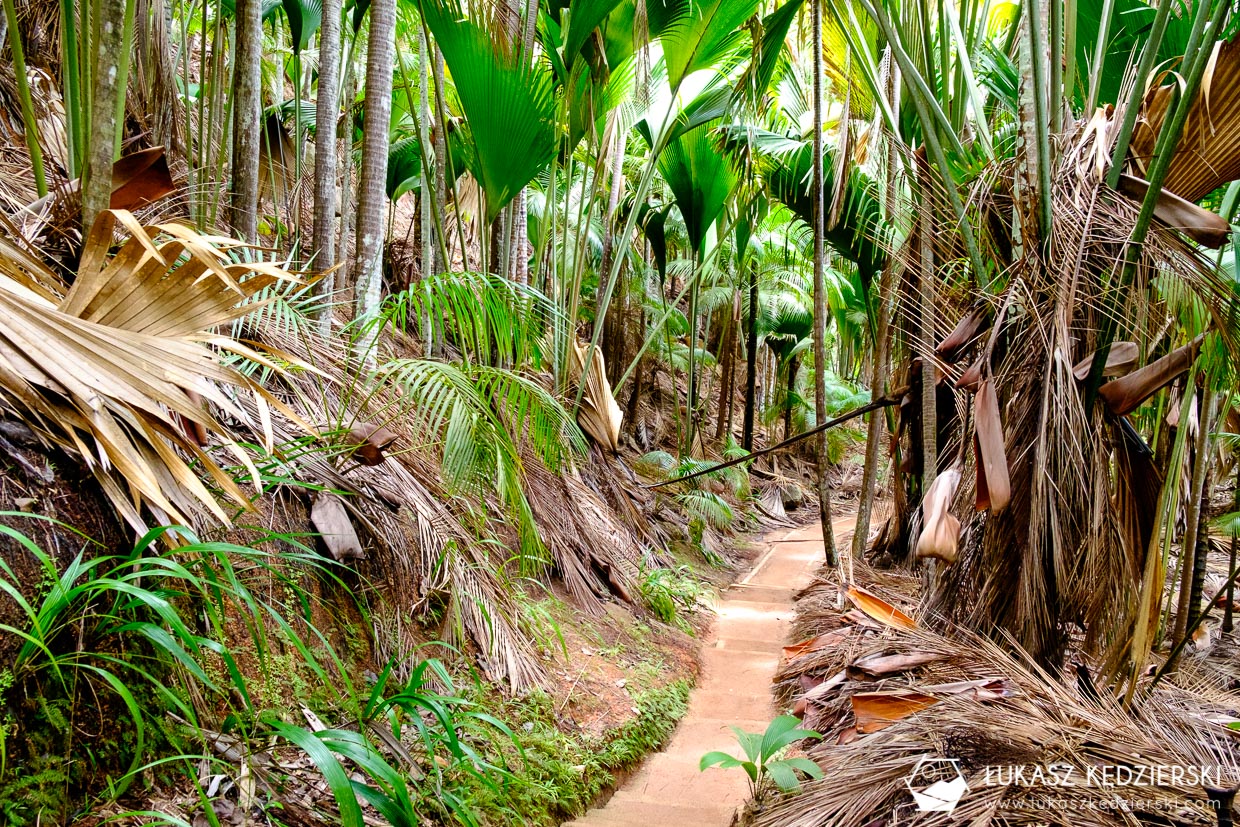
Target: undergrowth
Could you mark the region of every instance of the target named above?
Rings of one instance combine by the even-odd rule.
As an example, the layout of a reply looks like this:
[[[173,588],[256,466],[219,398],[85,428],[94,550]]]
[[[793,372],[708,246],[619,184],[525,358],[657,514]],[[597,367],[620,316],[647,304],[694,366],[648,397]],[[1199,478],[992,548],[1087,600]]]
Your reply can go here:
[[[497,713],[517,726],[525,755],[513,763],[515,772],[494,789],[475,786],[470,795],[480,811],[487,812],[498,825],[552,825],[581,814],[608,789],[615,785],[621,772],[633,767],[641,758],[663,745],[687,710],[690,681],[680,680],[634,694],[634,704],[639,714],[626,723],[597,736],[581,733],[564,733],[557,725],[552,697],[537,690],[525,698],[504,702]]]

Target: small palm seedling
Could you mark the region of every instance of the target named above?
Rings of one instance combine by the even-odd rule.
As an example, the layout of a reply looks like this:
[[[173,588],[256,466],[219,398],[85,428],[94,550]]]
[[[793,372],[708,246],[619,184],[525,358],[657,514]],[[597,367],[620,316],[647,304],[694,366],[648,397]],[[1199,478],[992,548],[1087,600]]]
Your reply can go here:
[[[745,755],[743,760],[721,751],[712,751],[702,756],[700,763],[701,772],[716,765],[724,769],[742,767],[748,775],[751,797],[757,798],[768,781],[785,793],[798,792],[801,786],[798,771],[813,779],[821,778],[823,774],[817,764],[805,757],[782,757],[783,751],[795,741],[805,738],[822,738],[819,732],[799,728],[798,718],[785,715],[777,718],[768,725],[765,733],[748,733],[735,726],[731,727]]]

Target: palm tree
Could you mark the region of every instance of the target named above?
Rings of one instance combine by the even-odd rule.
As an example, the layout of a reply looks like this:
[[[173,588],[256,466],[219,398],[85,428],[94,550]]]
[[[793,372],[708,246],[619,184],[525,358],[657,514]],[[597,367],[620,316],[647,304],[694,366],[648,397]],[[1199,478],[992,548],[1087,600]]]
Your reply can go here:
[[[336,126],[340,116],[338,71],[341,55],[341,0],[323,0],[318,60],[318,79],[315,126],[314,205],[313,233],[310,253],[313,265],[319,272],[333,269],[336,263],[335,233],[338,210]],[[334,275],[326,275],[319,284],[318,293],[329,297],[334,292]],[[324,315],[330,319],[330,309]]]
[[[375,0],[370,7],[361,167],[357,193],[358,208],[355,264],[356,282],[355,293],[356,315],[365,325],[357,346],[359,357],[368,364],[374,364],[378,327],[370,323],[377,315],[380,307],[385,234],[387,165],[388,161],[396,9],[395,0]]]
[[[262,111],[262,0],[236,0],[236,27],[232,91],[233,123],[230,223],[239,238],[252,242],[257,241]]]

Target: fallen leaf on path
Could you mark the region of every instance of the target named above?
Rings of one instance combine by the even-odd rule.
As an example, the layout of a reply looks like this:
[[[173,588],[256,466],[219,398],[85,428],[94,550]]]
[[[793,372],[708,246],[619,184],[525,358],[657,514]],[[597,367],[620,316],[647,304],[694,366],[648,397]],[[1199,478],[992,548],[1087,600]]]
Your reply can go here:
[[[862,658],[849,665],[846,670],[848,677],[857,680],[875,679],[911,670],[943,658],[943,654],[924,652],[914,652],[894,655],[873,655]]]
[[[857,729],[854,727],[849,727],[841,731],[837,739],[837,745],[843,745],[851,743],[856,740],[859,736]]]
[[[849,599],[863,612],[871,618],[887,626],[907,630],[912,630],[918,628],[916,622],[906,614],[862,587],[858,586],[850,586],[847,592]]]

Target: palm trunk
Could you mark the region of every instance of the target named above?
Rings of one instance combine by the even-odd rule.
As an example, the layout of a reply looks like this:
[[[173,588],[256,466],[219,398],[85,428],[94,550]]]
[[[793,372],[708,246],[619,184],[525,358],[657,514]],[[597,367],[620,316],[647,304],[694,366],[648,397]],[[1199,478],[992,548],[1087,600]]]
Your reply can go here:
[[[739,307],[738,296],[734,295],[733,312],[725,317],[724,327],[720,340],[719,350],[722,360],[718,411],[714,439],[719,442],[724,439],[726,430],[730,428],[729,414],[732,393],[735,358],[735,337]]]
[[[928,199],[929,187],[924,178],[920,190],[922,200],[920,216],[917,229],[920,255],[919,289],[920,319],[918,336],[922,352],[921,379],[922,390],[921,403],[923,462],[922,473],[922,492],[928,491],[937,474],[937,410],[936,373],[933,361],[933,350],[936,340],[934,323],[935,307],[933,224],[932,205]]]
[[[1232,536],[1230,545],[1228,570],[1229,578],[1227,586],[1225,610],[1221,630],[1226,633],[1232,632],[1234,625],[1234,611],[1233,602],[1235,598],[1235,578],[1231,576],[1236,570],[1238,551],[1240,551],[1240,532]],[[1236,475],[1234,493],[1234,503],[1235,511],[1240,512],[1240,460],[1236,464]]]
[[[825,373],[827,364],[826,351],[826,319],[827,311],[824,266],[824,206],[823,153],[822,12],[821,3],[815,1],[812,5],[813,92],[813,156],[814,286],[814,360],[815,382],[815,420],[819,424],[827,421]],[[825,431],[820,431],[815,438],[817,469],[816,485],[820,508],[820,520],[828,566],[837,566],[838,556],[833,531],[830,494],[827,478],[827,436]]]
[[[752,451],[756,400],[757,394],[757,317],[759,294],[756,262],[751,262],[748,273],[749,311],[747,316],[746,339],[746,388],[742,430],[742,447],[747,451]]]
[[[1183,642],[1194,608],[1191,602],[1195,559],[1197,553],[1198,535],[1201,529],[1202,503],[1206,490],[1207,469],[1210,464],[1209,449],[1209,434],[1212,424],[1215,395],[1212,391],[1203,391],[1200,397],[1198,424],[1190,484],[1189,501],[1185,517],[1186,525],[1181,547],[1181,577],[1175,624],[1172,638],[1173,646]]]
[[[862,556],[867,552],[870,523],[878,484],[879,468],[882,458],[880,449],[883,436],[884,412],[876,411],[870,414],[867,430],[865,462],[852,548],[854,559]],[[871,398],[874,402],[884,393],[887,380],[892,286],[895,265],[889,263],[880,276],[874,351],[871,358]],[[887,150],[884,206],[888,218],[894,217],[898,208],[896,171],[899,160],[898,150],[894,140],[889,140]],[[892,106],[897,106],[899,97],[899,75],[894,60],[889,60],[885,87]]]
[[[362,160],[358,191],[358,217],[356,267],[358,277],[356,293],[356,317],[361,320],[373,319],[377,314],[381,300],[382,268],[386,206],[386,183],[393,69],[395,14],[395,0],[372,0],[370,15]],[[378,330],[372,327],[358,341],[358,356],[367,364],[374,365]]]
[[[792,419],[793,399],[796,377],[799,371],[799,360],[794,356],[788,360],[784,413],[784,440],[790,439],[792,435]]]
[[[92,41],[96,47],[93,75],[94,81],[86,165],[82,188],[84,231],[89,231],[97,215],[109,208],[112,188],[112,171],[120,126],[117,119],[118,100],[122,101],[125,93],[121,56],[125,51],[124,36],[125,0],[100,0],[95,5],[94,35]]]
[[[314,219],[311,255],[314,267],[320,271],[330,271],[336,264],[335,225],[337,210],[337,166],[336,127],[339,116],[338,68],[341,48],[341,0],[323,0],[322,19],[319,48],[319,67],[316,112],[315,145]],[[316,295],[328,297],[319,320],[325,334],[330,330],[331,312],[330,298],[334,290],[335,273],[328,273],[316,286]]]
[[[262,47],[261,0],[236,0],[236,45],[234,51],[232,186],[229,221],[238,237],[253,243],[257,241],[258,229],[259,166],[261,135],[261,69]]]

